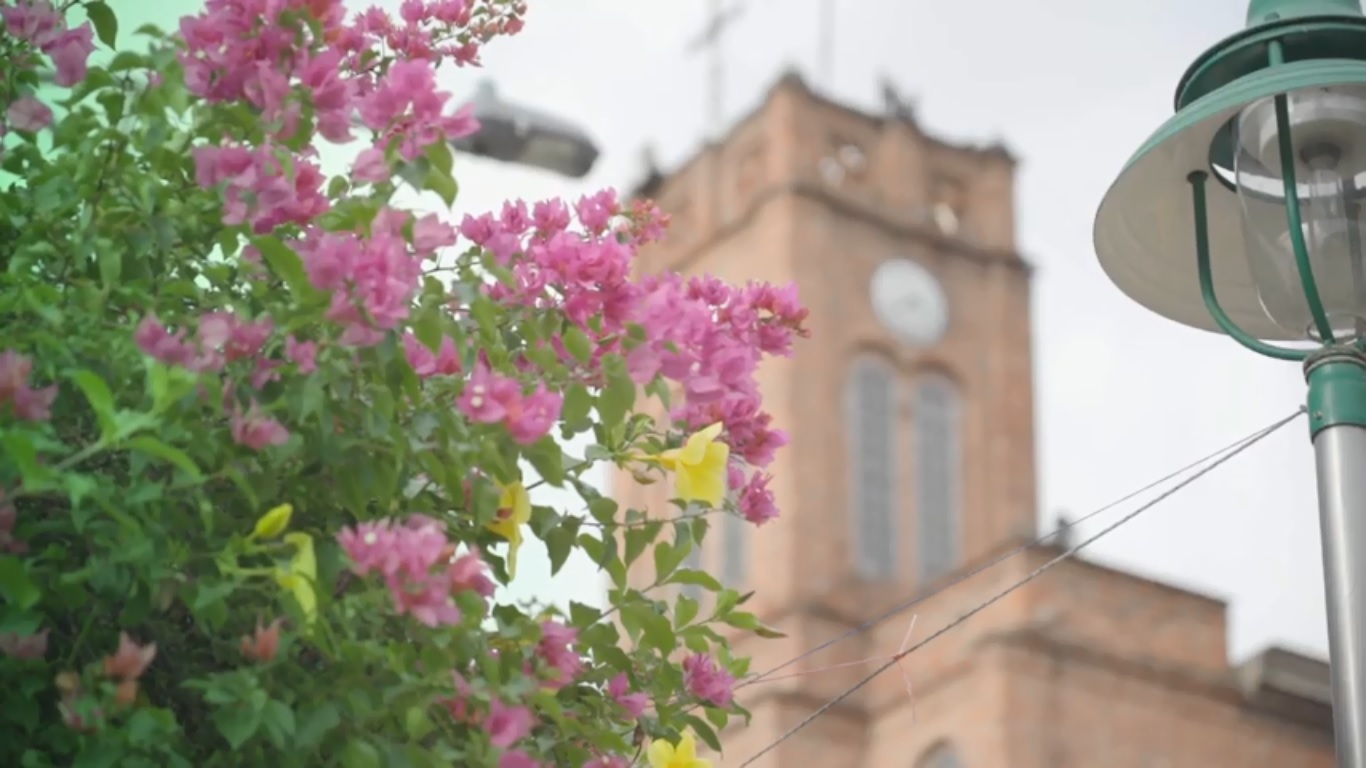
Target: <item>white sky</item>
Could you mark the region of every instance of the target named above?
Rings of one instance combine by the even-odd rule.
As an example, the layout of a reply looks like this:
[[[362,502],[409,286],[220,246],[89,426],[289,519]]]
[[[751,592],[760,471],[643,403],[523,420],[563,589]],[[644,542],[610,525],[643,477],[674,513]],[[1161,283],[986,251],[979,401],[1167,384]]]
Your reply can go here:
[[[837,4],[835,91],[840,98],[874,108],[879,76],[886,74],[919,103],[918,116],[931,131],[956,139],[1003,139],[1022,161],[1018,186],[1020,242],[1035,266],[1036,376],[1041,525],[1050,525],[1057,510],[1078,517],[1291,412],[1304,398],[1299,366],[1262,360],[1227,339],[1174,325],[1134,305],[1109,284],[1097,265],[1090,239],[1092,217],[1104,191],[1130,153],[1170,114],[1172,94],[1181,71],[1205,48],[1242,26],[1243,0],[1149,0],[1127,3],[1063,0],[952,2],[925,0],[834,0]],[[702,0],[530,0],[528,26],[520,37],[498,41],[485,53],[486,75],[496,80],[503,96],[576,120],[598,138],[605,155],[587,182],[567,182],[536,171],[459,158],[460,212],[496,207],[504,198],[571,194],[635,181],[641,146],[650,141],[670,168],[692,151],[705,129],[705,63],[683,52],[706,16]],[[1299,421],[1097,544],[1091,557],[1230,600],[1231,652],[1238,658],[1272,642],[1326,654],[1313,462],[1306,427]],[[754,0],[726,39],[726,107],[731,120],[749,110],[785,67],[796,64],[814,80],[821,0]],[[530,554],[521,565],[517,593],[579,599],[599,584],[590,567],[580,561],[551,583],[542,557]],[[446,76],[453,92],[472,90],[479,72]],[[1093,531],[1123,514],[1116,509],[1082,532]],[[199,6],[192,0],[176,0],[176,8]]]

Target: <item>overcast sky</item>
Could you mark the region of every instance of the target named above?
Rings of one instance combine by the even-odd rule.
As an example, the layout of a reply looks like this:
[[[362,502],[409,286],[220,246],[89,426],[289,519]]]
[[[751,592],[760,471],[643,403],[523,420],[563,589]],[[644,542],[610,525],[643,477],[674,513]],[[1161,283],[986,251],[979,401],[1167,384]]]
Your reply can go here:
[[[1093,215],[1103,193],[1130,153],[1170,114],[1172,93],[1183,69],[1206,47],[1241,27],[1242,0],[1150,0],[1128,3],[1063,0],[951,2],[940,0],[838,0],[833,90],[840,99],[875,108],[879,75],[889,76],[916,101],[923,126],[952,139],[1002,139],[1022,161],[1018,186],[1020,243],[1035,266],[1036,379],[1041,525],[1050,525],[1059,509],[1078,517],[1291,412],[1304,398],[1297,365],[1264,361],[1224,338],[1177,326],[1132,304],[1107,282],[1096,262],[1090,236]],[[703,0],[532,0],[525,33],[488,48],[484,75],[495,78],[504,96],[577,120],[601,142],[605,156],[586,182],[566,182],[539,172],[461,158],[457,166],[462,192],[457,212],[494,207],[507,197],[535,198],[631,184],[637,174],[640,148],[649,142],[670,166],[692,153],[705,130],[705,62],[684,53],[687,42],[705,21]],[[1271,642],[1326,653],[1313,465],[1306,428],[1300,421],[1103,540],[1090,557],[1230,600],[1231,652],[1239,658]],[[820,0],[753,0],[725,40],[727,112],[731,120],[749,110],[786,67],[797,66],[816,79]],[[591,569],[579,562],[552,584],[534,556],[521,567],[519,591],[562,599],[597,584]],[[448,87],[461,94],[473,88],[478,72],[448,74]],[[1092,531],[1123,513],[1099,517]],[[176,0],[178,9],[200,5],[192,0]]]

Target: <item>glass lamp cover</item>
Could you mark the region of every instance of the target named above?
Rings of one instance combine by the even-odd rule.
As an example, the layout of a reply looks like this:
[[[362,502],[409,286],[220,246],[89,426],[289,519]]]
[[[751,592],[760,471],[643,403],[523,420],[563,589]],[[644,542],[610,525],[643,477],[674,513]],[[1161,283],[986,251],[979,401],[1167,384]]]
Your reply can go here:
[[[1335,336],[1349,338],[1366,335],[1366,265],[1363,261],[1363,244],[1366,240],[1366,109],[1366,86],[1341,86],[1298,90],[1287,94],[1292,157],[1304,240],[1317,289]],[[1287,215],[1281,151],[1274,96],[1254,101],[1241,111],[1235,125],[1234,177],[1242,210],[1245,249],[1263,307],[1274,322],[1292,334],[1318,338],[1297,265]]]

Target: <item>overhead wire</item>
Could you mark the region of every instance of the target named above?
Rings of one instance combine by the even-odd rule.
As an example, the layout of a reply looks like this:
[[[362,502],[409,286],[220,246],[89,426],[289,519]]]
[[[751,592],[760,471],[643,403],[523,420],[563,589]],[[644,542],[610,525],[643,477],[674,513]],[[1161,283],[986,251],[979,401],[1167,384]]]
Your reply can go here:
[[[1219,467],[1293,421],[1306,411],[1302,406],[1292,414],[1283,418],[1223,451],[1216,453],[1216,457],[1191,475],[1091,536],[1079,542],[1033,570],[1018,581],[980,603],[913,645],[890,657],[872,672],[816,710],[741,764],[740,768],[750,765],[836,706],[850,697],[903,658],[912,654],[1037,578],[1059,563],[1069,558]],[[894,615],[894,611],[886,613],[882,619]]]
[[[955,576],[889,609],[883,613],[809,649],[778,665],[743,679],[736,685],[736,689],[762,682],[781,671],[845,640],[861,634],[952,588],[961,584],[1010,559],[1045,543],[1051,539],[1166,483],[1231,451],[1238,451],[1278,430],[1305,412],[1302,406],[1292,414],[1266,427],[1205,455],[1137,489],[1088,513],[1064,526],[1057,527]]]

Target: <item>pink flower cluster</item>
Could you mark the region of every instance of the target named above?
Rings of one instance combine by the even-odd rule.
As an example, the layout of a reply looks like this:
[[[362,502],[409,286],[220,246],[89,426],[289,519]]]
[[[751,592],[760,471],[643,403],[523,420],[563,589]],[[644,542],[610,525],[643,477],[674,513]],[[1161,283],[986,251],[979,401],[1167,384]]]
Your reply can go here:
[[[294,245],[304,262],[310,282],[315,288],[333,294],[327,318],[345,329],[339,343],[350,346],[370,346],[382,340],[386,332],[394,329],[410,315],[412,300],[418,289],[423,269],[423,257],[455,242],[455,231],[434,216],[426,216],[414,222],[410,213],[386,208],[375,217],[368,237],[346,232],[334,233],[310,229]],[[411,221],[413,234],[412,248],[402,232]]]
[[[51,409],[57,394],[56,384],[41,388],[33,388],[29,381],[32,371],[32,361],[14,350],[6,350],[0,353],[0,414],[8,404],[18,419],[29,421],[45,421],[51,417]]]
[[[523,1],[484,4],[476,18],[475,4],[469,0],[403,0],[400,6],[400,17],[397,21],[380,9],[372,8],[361,15],[342,44],[351,52],[358,53],[370,46],[381,45],[403,59],[452,60],[459,65],[477,65],[481,44],[499,35],[514,35],[521,31],[527,8]],[[460,34],[450,34],[458,29]]]
[[[718,666],[711,657],[700,653],[689,656],[683,661],[684,681],[689,692],[698,699],[719,707],[726,707],[732,702],[735,679],[729,672]]]
[[[192,337],[184,329],[172,331],[153,315],[145,316],[134,333],[134,341],[143,353],[161,362],[195,372],[219,372],[232,363],[247,361],[252,362],[251,385],[258,390],[277,377],[282,362],[262,354],[274,330],[274,324],[267,316],[254,321],[244,320],[232,312],[209,312],[199,318],[196,332]],[[256,450],[285,443],[289,436],[288,430],[275,419],[264,412],[255,400],[250,400],[246,408],[241,407],[234,396],[235,389],[230,385],[224,390],[224,406],[230,417],[231,434],[236,442]],[[285,339],[285,356],[303,374],[316,369],[317,348],[315,342],[298,340],[291,336]]]
[[[55,69],[54,83],[59,86],[69,87],[77,84],[86,78],[88,59],[94,48],[93,30],[88,22],[74,29],[67,28],[64,15],[45,0],[16,0],[15,4],[0,7],[0,18],[4,23],[5,32],[10,36],[24,41],[33,48],[49,56]]]
[[[336,0],[209,0],[203,12],[180,21],[185,45],[180,57],[189,91],[209,102],[244,102],[258,109],[266,128],[267,142],[257,147],[230,144],[197,148],[194,154],[198,183],[205,188],[222,188],[225,199],[224,223],[231,226],[248,222],[256,233],[269,232],[281,224],[308,225],[329,208],[320,188],[323,178],[309,151],[292,154],[281,145],[297,135],[307,107],[319,135],[332,142],[349,142],[354,114],[378,136],[375,145],[362,156],[373,165],[395,141],[402,157],[412,162],[431,144],[469,135],[479,128],[468,108],[446,114],[451,95],[438,89],[434,66],[440,52],[470,61],[477,48],[443,46],[438,39],[456,34],[471,18],[471,5],[463,0],[405,1],[400,24],[378,9],[371,9],[348,26],[342,4]],[[381,74],[371,58],[382,42],[401,55]],[[303,11],[317,21],[319,36],[290,16]],[[382,260],[383,253],[369,252]]]
[[[386,581],[397,614],[410,615],[427,626],[458,624],[463,616],[451,597],[458,592],[472,591],[485,598],[492,597],[494,587],[481,558],[471,551],[455,558],[454,548],[440,522],[424,516],[414,515],[401,524],[391,520],[364,523],[341,530],[337,536],[338,542],[352,561],[354,572],[362,577],[376,571]]]
[[[612,677],[607,686],[607,693],[615,702],[625,710],[631,720],[639,718],[646,708],[649,702],[648,694],[641,692],[631,692],[629,678],[624,672]]]
[[[444,337],[435,353],[412,333],[406,333],[403,337],[405,356],[417,376],[424,379],[436,376],[447,376],[459,374],[462,369],[459,354],[452,339]]]
[[[6,499],[4,489],[0,488],[0,553],[23,554],[28,551],[27,542],[15,535],[15,530],[18,520],[17,510],[10,501]]]
[[[248,223],[255,234],[265,234],[284,224],[306,225],[327,211],[331,205],[322,191],[323,175],[318,166],[301,155],[293,157],[288,168],[282,163],[280,149],[269,143],[254,148],[242,145],[204,146],[193,150],[197,184],[206,189],[221,187],[225,202],[222,223],[230,227]]]
[[[542,637],[537,647],[537,656],[545,666],[543,683],[545,687],[557,689],[573,682],[582,671],[584,663],[582,657],[574,647],[577,640],[577,629],[555,621],[546,621],[541,623]]]
[[[488,715],[483,722],[484,728],[489,734],[492,745],[501,749],[506,749],[527,736],[535,725],[534,715],[527,707],[516,705],[510,706],[495,698],[490,704]]]
[[[472,421],[479,423],[502,423],[516,442],[526,445],[532,444],[547,434],[560,417],[563,401],[560,394],[547,390],[543,382],[537,384],[533,392],[525,394],[520,381],[492,372],[482,361],[475,368],[458,402],[459,409]]]
[[[655,207],[641,204],[624,214],[612,190],[579,199],[573,210],[584,232],[572,233],[570,209],[559,200],[542,201],[530,207],[521,202],[506,203],[499,215],[468,216],[461,222],[460,233],[486,250],[513,273],[514,285],[490,285],[488,295],[501,301],[537,308],[557,307],[597,343],[596,357],[615,352],[625,354],[632,377],[641,385],[661,376],[682,386],[684,397],[673,416],[693,430],[721,421],[734,456],[751,467],[767,467],[787,438],[762,408],[755,371],[764,355],[791,355],[793,338],[805,335],[806,309],[798,302],[795,285],[782,288],[755,283],[736,288],[714,278],[684,278],[675,274],[632,279],[632,260],[638,247],[662,235],[665,219]],[[747,478],[738,464],[739,478],[731,477],[743,515],[759,525],[776,515],[768,474],[757,470]],[[625,340],[632,324],[644,329],[644,341],[631,347]],[[573,359],[561,346],[561,357],[571,363]]]
[[[0,655],[22,660],[32,660],[41,659],[47,653],[49,629],[44,629],[30,634],[8,633],[0,633]]]

